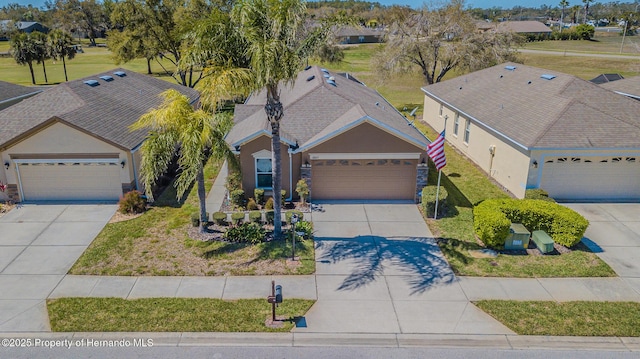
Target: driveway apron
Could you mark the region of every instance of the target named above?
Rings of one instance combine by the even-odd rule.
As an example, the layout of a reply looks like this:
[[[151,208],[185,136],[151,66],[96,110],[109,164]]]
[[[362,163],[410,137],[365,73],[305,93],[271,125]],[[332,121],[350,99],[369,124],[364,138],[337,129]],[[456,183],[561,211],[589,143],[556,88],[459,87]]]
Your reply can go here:
[[[78,258],[101,230],[115,212],[116,205],[90,204],[48,204],[44,205],[29,204],[19,206],[0,218],[0,289],[0,331],[50,331],[45,303],[46,299]]]
[[[306,315],[307,328],[295,328],[296,332],[359,333],[449,333],[504,334],[512,332],[470,303],[431,234],[415,204],[324,204],[320,210],[312,213],[315,232],[316,254],[316,277],[318,301]]]

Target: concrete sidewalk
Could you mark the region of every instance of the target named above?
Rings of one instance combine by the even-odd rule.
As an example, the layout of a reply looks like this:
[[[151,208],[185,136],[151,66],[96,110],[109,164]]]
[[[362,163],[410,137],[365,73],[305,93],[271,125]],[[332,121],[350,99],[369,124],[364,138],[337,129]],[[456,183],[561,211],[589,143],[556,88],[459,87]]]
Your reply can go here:
[[[221,167],[212,187],[207,195],[205,204],[208,212],[213,213],[220,210],[221,207],[226,200],[226,179],[228,175],[228,166],[226,160]]]

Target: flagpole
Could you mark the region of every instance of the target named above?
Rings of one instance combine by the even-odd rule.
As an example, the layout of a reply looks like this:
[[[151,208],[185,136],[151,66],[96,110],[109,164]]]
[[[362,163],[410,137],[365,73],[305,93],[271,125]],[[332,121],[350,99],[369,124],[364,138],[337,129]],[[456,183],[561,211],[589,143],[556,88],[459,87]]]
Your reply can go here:
[[[438,219],[437,218],[439,199],[440,182],[441,178],[441,170],[442,169],[438,170],[438,179],[437,184],[436,199],[434,213],[434,220]],[[444,115],[444,128],[443,133],[446,133],[446,125],[448,117],[448,115]]]

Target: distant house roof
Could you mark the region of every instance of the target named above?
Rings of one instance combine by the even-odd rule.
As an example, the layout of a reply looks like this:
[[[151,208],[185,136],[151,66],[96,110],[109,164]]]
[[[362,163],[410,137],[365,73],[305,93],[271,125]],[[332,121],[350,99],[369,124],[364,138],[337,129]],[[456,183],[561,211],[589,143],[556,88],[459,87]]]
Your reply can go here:
[[[411,126],[405,117],[401,114],[376,91],[352,79],[335,74],[314,66],[299,73],[293,85],[281,84],[281,101],[284,107],[284,115],[281,121],[281,138],[286,142],[299,145],[299,150],[310,148],[323,141],[358,125],[363,122],[370,122],[420,147],[426,146],[428,141],[418,130]],[[264,109],[266,101],[266,92],[262,91],[251,96],[245,104],[236,106],[234,119],[236,123],[226,139],[231,146],[239,146],[263,134],[270,135],[270,129]]]
[[[484,128],[526,150],[547,148],[640,148],[640,102],[621,96],[592,83],[570,75],[514,63],[506,63],[422,88],[425,94],[466,115],[477,125]]]
[[[507,32],[509,31],[517,33],[550,33],[553,31],[543,23],[538,21],[505,21],[497,24],[495,29],[499,32]]]
[[[601,74],[596,77],[590,80],[590,82],[597,84],[601,84],[619,80],[624,79],[623,75],[617,74]]]
[[[381,30],[377,29],[373,29],[362,26],[342,26],[334,31],[336,37],[355,36],[367,36],[382,37],[385,33]]]
[[[20,31],[23,32],[29,33],[33,31],[38,31],[46,33],[49,31],[49,28],[37,22],[27,21],[20,21],[4,20],[0,20],[0,29],[5,31],[9,30],[9,26],[13,23],[13,26]]]
[[[622,79],[617,81],[605,83],[601,84],[600,87],[610,90],[615,92],[635,99],[640,100],[640,76],[636,76],[630,78]]]
[[[146,131],[130,131],[129,126],[137,120],[140,116],[161,103],[160,93],[171,88],[175,89],[186,95],[194,103],[199,97],[198,91],[149,76],[122,69],[116,69],[82,79],[63,83],[25,100],[0,112],[0,148],[21,137],[26,133],[53,121],[59,121],[80,129],[124,149],[133,149],[145,139]],[[102,76],[110,76],[106,80],[99,78]],[[123,77],[116,75],[116,73],[124,73]]]
[[[32,96],[43,91],[40,89],[22,86],[2,81],[0,81],[0,107],[4,103]]]

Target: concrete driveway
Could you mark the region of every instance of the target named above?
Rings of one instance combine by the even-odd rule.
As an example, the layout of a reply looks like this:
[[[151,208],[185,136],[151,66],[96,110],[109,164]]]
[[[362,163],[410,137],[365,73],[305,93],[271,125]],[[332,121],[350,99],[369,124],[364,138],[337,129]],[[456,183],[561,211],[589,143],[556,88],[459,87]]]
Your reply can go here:
[[[312,212],[315,231],[317,302],[306,315],[307,328],[295,328],[296,332],[337,333],[447,333],[504,334],[512,332],[470,303],[431,234],[415,204],[324,204],[322,212]]]
[[[0,331],[7,329],[14,331],[50,331],[46,312],[45,300],[62,279],[74,263],[113,215],[117,205],[81,204],[52,204],[42,205],[30,204],[17,207],[7,214],[0,218],[0,290]]]

